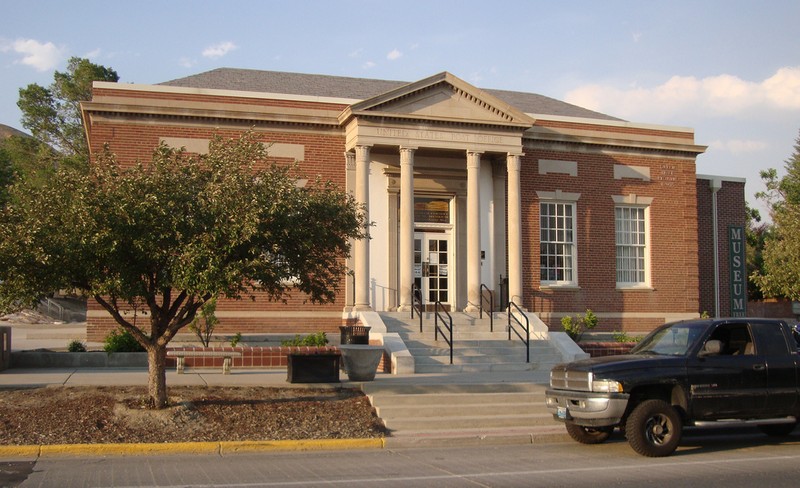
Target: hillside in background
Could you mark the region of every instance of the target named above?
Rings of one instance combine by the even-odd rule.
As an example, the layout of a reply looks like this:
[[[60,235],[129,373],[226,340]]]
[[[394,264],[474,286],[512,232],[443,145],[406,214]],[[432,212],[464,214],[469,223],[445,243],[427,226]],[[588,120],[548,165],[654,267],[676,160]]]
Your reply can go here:
[[[29,135],[19,130],[9,126],[0,123],[0,140],[3,140],[11,136],[15,136],[30,137]]]

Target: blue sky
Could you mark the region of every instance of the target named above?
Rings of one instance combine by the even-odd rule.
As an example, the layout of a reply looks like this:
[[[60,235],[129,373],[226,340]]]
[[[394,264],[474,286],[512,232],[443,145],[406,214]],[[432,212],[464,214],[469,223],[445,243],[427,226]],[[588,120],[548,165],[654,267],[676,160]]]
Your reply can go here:
[[[446,70],[479,87],[539,93],[635,122],[694,128],[697,143],[710,146],[698,159],[697,172],[747,178],[747,200],[759,207],[752,194],[763,188],[758,171],[772,167],[782,170],[800,132],[800,0],[743,1],[534,1],[411,0],[247,1],[50,1],[28,0],[4,9],[0,24],[0,123],[22,129],[16,104],[19,89],[30,83],[51,84],[54,70],[64,70],[69,56],[85,57],[118,71],[122,82],[153,84],[221,67],[258,69],[414,81]]]

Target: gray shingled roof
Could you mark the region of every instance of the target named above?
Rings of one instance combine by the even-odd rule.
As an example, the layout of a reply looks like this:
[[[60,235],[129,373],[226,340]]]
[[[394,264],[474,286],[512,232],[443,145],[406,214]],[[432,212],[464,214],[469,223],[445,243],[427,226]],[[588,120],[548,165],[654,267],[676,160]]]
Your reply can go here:
[[[213,70],[165,82],[159,85],[193,88],[216,89],[269,93],[275,93],[365,100],[408,84],[408,82],[309,74],[227,68],[219,68]],[[617,118],[544,96],[538,94],[490,89],[483,90],[526,113],[590,118],[606,120],[622,120]]]

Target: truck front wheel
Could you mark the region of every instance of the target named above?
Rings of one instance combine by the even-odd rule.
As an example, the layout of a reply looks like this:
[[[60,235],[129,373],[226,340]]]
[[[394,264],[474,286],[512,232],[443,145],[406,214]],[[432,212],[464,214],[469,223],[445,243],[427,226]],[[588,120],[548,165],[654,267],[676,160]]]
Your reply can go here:
[[[682,433],[682,420],[677,410],[663,400],[645,400],[635,407],[628,418],[625,430],[627,439],[632,448],[639,454],[649,457],[660,457],[669,455],[674,452],[680,441]]]
[[[566,422],[566,429],[571,438],[576,441],[583,444],[599,444],[605,442],[610,437],[613,432],[614,427],[588,427],[578,425],[573,422]]]

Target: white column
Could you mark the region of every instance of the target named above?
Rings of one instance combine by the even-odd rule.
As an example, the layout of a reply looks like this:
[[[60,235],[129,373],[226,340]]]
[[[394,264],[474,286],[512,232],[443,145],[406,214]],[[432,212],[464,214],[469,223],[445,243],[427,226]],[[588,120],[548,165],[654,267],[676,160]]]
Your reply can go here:
[[[356,241],[351,238],[350,243],[352,252],[350,256],[347,260],[347,266],[350,273],[345,281],[346,283],[345,297],[346,297],[345,305],[348,310],[353,309],[355,298],[355,290],[354,253]],[[346,189],[348,193],[355,198],[355,154],[352,152],[344,152],[346,164]]]
[[[521,198],[520,178],[521,164],[521,154],[507,154],[508,193],[508,258],[509,274],[508,278],[509,288],[509,299],[522,308],[523,288],[522,243]]]
[[[414,152],[416,148],[406,147],[400,147],[400,154],[400,253],[399,260],[400,264],[399,281],[400,300],[398,311],[409,311],[412,306],[412,296],[411,289],[413,280],[414,252],[414,220],[413,216],[414,202]]]
[[[467,151],[467,297],[468,301],[465,311],[470,312],[478,311],[480,306],[481,260],[480,196],[480,178],[481,152]]]
[[[356,241],[354,251],[355,291],[355,300],[354,307],[355,311],[371,310],[369,295],[370,272],[369,267],[369,237]],[[363,208],[365,221],[369,226],[369,177],[370,155],[370,146],[359,145],[355,147],[356,157],[356,172],[355,199]]]

